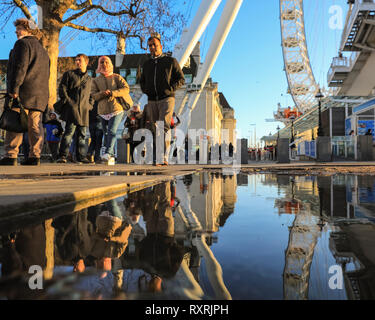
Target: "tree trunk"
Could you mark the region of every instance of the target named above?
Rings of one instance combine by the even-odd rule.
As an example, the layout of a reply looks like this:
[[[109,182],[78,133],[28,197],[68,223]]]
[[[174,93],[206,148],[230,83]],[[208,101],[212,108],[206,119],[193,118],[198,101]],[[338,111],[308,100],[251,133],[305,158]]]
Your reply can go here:
[[[49,55],[50,61],[50,68],[49,89],[49,107],[51,108],[57,99],[57,70],[59,50],[59,43],[60,29],[56,28],[52,28],[48,30],[44,30],[44,34],[45,40],[44,38],[43,44]]]
[[[63,26],[61,22],[64,14],[74,1],[70,0],[36,0],[37,5],[42,9],[43,23],[41,30],[44,36],[42,42],[49,55],[50,61],[49,95],[49,107],[52,108],[57,99],[57,72],[59,49],[59,39],[61,30]]]

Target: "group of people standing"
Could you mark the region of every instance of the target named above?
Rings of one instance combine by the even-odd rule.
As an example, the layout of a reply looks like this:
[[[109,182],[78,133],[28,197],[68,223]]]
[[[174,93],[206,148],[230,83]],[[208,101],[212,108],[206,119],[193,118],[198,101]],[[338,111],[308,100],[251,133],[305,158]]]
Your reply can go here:
[[[128,83],[121,75],[114,73],[114,67],[110,58],[106,56],[99,57],[96,78],[91,78],[86,70],[90,59],[84,54],[78,54],[75,58],[75,69],[64,73],[58,89],[60,99],[54,106],[54,111],[60,115],[61,120],[65,121],[65,129],[60,142],[61,131],[58,127],[48,127],[49,122],[45,124],[47,131],[47,139],[51,152],[59,163],[66,163],[73,139],[75,139],[75,161],[81,163],[105,162],[109,164],[115,164],[115,156],[116,133],[124,117],[124,112],[128,111],[128,119],[132,112],[140,114],[144,123],[149,123],[155,142],[157,133],[156,126],[157,121],[164,121],[164,133],[170,131],[175,101],[174,92],[184,84],[184,76],[176,59],[163,54],[161,39],[159,33],[153,33],[148,40],[148,46],[152,57],[144,63],[140,80],[141,89],[148,97],[148,102],[141,114],[138,104],[133,106]],[[7,73],[7,93],[10,98],[19,98],[28,114],[28,141],[30,146],[28,157],[20,164],[25,165],[39,165],[44,140],[43,113],[48,110],[49,90],[49,73],[50,63],[48,54],[39,41],[34,30],[30,28],[28,19],[19,19],[15,21],[17,40],[10,54]],[[5,137],[5,155],[0,161],[0,165],[17,165],[17,157],[23,137],[23,133],[16,133],[7,131]],[[167,150],[169,141],[165,141],[164,150],[161,161],[157,161],[155,151],[153,158],[155,165],[168,165]],[[91,142],[86,154],[86,133],[89,127]],[[57,121],[53,115],[51,121]],[[100,153],[104,146],[104,154]]]
[[[70,145],[75,134],[76,134],[76,161],[84,163],[97,162],[101,161],[114,162],[116,135],[117,130],[123,118],[124,109],[131,108],[133,103],[129,93],[129,87],[126,81],[120,75],[113,73],[113,64],[109,57],[105,56],[100,57],[96,71],[99,76],[93,79],[87,74],[87,67],[89,59],[85,54],[80,54],[75,57],[76,69],[68,71],[63,75],[59,88],[60,101],[56,104],[62,120],[66,122],[64,134],[61,143],[57,162],[66,164],[69,151]],[[85,143],[87,127],[90,129],[91,141],[87,155],[85,151],[86,141]],[[105,148],[104,155],[100,154],[102,143]],[[124,105],[120,102],[119,97],[123,99]]]

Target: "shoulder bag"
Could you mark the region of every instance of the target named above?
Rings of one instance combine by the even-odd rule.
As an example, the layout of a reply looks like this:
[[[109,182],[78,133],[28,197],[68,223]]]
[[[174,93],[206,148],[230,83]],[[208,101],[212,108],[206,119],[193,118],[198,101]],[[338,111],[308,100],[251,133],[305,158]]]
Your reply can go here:
[[[127,111],[133,106],[127,102],[125,98],[121,97],[116,97],[116,101],[122,106],[123,110]],[[128,100],[129,102],[133,100],[131,98],[129,94],[128,97],[129,95]]]
[[[133,105],[133,101],[129,93],[129,92],[123,96],[115,97],[116,101],[122,106],[123,110],[128,111]],[[125,78],[124,81],[126,82]],[[120,77],[123,79],[121,76]]]
[[[3,112],[0,118],[0,128],[7,131],[19,133],[23,133],[28,131],[28,116],[25,111],[24,107],[18,98],[14,99],[8,96],[7,96],[5,101],[4,108]],[[19,108],[20,112],[14,111],[13,108]]]

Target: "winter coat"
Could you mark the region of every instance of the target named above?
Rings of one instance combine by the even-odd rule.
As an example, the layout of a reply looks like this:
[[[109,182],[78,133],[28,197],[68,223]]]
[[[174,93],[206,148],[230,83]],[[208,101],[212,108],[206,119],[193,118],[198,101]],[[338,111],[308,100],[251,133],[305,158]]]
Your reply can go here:
[[[30,266],[37,265],[43,268],[46,266],[47,260],[45,251],[46,249],[46,238],[45,229],[42,224],[37,224],[37,225],[24,228],[16,233],[15,242],[4,245],[5,250],[4,254],[4,258],[2,261],[2,276],[13,274],[28,272]]]
[[[184,75],[176,59],[165,55],[154,59],[152,58],[146,61],[143,66],[143,70],[140,81],[141,90],[148,96],[149,101],[156,101],[175,96],[175,91],[185,83]]]
[[[50,120],[44,124],[44,126],[46,129],[46,141],[51,142],[59,142],[61,137],[63,133],[63,129],[61,125],[60,121],[56,120]],[[58,132],[54,133],[54,131],[56,128]]]
[[[156,233],[161,234],[167,236],[174,236],[174,220],[170,204],[171,202],[171,198],[170,183],[163,183],[155,186],[152,193],[146,192],[143,198],[142,204],[140,205],[143,212],[143,218],[146,223],[147,234]]]
[[[89,119],[90,127],[92,126],[96,126],[96,128],[101,129],[102,129],[102,125],[101,118],[98,114],[98,104],[99,103],[95,102],[92,110],[90,110],[89,115]]]
[[[60,98],[63,102],[62,112],[61,113],[61,119],[69,123],[73,123],[76,125],[88,127],[89,125],[89,112],[93,107],[94,101],[90,95],[91,93],[92,79],[87,72],[83,73],[78,69],[65,72],[59,86],[59,94]]]
[[[98,103],[98,114],[103,115],[110,114],[116,112],[123,111],[123,108],[116,98],[116,97],[120,97],[124,98],[127,103],[131,106],[134,104],[129,94],[129,85],[123,77],[118,74],[113,74],[112,76],[106,77],[102,75],[94,78],[92,88],[92,96]],[[109,89],[112,93],[112,96],[108,97],[105,96],[103,92]]]
[[[10,53],[7,69],[7,92],[12,94],[14,93],[18,94],[22,103],[26,109],[44,111],[48,105],[49,93],[50,59],[47,52],[38,40],[33,36],[27,36],[17,41]]]
[[[166,279],[174,277],[179,269],[183,259],[184,253],[183,247],[177,243],[173,237],[171,237],[159,234],[149,234],[140,242],[139,258],[143,269],[150,274],[156,274]]]
[[[65,262],[73,263],[79,261],[77,260],[86,258],[90,253],[92,245],[92,239],[94,232],[94,227],[88,218],[88,209],[84,209],[81,211],[77,212],[72,215],[66,215],[55,218],[52,225],[55,229],[56,237],[55,243],[61,259]]]
[[[99,216],[96,222],[97,226],[97,230],[92,239],[93,242],[91,251],[91,255],[96,258],[99,259],[106,257],[115,258],[119,258],[124,252],[128,244],[128,239],[132,229],[131,225],[124,221],[120,222],[120,224],[118,220],[112,220],[108,217],[101,219]]]

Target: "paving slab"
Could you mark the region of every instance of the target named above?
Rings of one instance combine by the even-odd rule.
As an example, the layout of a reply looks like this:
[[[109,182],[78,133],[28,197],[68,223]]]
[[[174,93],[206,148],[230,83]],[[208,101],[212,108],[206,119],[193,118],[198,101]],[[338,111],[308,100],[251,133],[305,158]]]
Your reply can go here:
[[[146,175],[142,171],[140,175],[126,175],[127,171],[122,168],[95,167],[74,165],[70,165],[63,168],[51,165],[43,165],[39,167],[9,167],[8,169],[0,168],[0,216],[2,219],[27,214],[48,208],[64,205],[72,204],[71,210],[75,211],[82,207],[82,202],[92,205],[94,199],[109,199],[153,185],[171,180],[176,176],[188,174],[194,172],[187,170],[182,171],[177,168],[159,172],[155,169],[151,170],[153,174]],[[123,172],[123,175],[111,175],[115,173],[119,173]],[[89,175],[93,173],[98,175]]]

